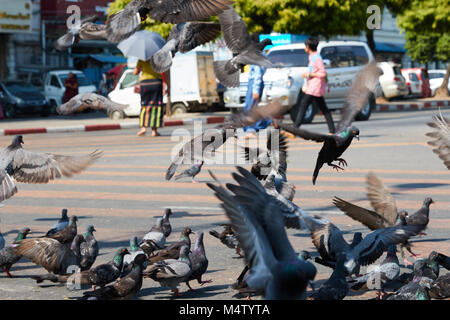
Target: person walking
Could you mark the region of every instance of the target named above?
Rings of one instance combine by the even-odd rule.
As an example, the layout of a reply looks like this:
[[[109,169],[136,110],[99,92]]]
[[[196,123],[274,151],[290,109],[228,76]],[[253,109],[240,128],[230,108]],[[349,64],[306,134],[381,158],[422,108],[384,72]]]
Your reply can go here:
[[[146,133],[148,127],[152,127],[152,136],[159,136],[157,129],[163,126],[163,119],[164,115],[162,103],[163,97],[163,86],[162,75],[153,70],[149,61],[145,61],[139,60],[133,72],[136,75],[140,74],[139,82],[140,88],[141,105],[140,120],[140,125],[141,129],[136,135],[141,136]]]
[[[258,66],[260,65],[250,65],[249,70],[248,82],[244,108],[244,113],[247,113],[251,108],[256,107],[261,98],[264,88],[264,84],[263,77],[266,71],[266,67]],[[272,119],[261,119],[253,125],[242,128],[244,132],[247,132],[246,139],[253,137],[256,137],[256,132],[266,128],[272,123]],[[259,42],[259,35],[254,32],[251,36],[253,42]]]
[[[77,78],[71,71],[68,76],[65,80],[64,82],[65,90],[63,98],[63,103],[65,103],[75,96],[79,94],[78,88],[79,86]]]
[[[305,79],[306,85],[304,88],[303,96],[300,103],[299,110],[295,123],[294,122],[295,127],[300,127],[303,121],[307,109],[311,103],[315,102],[325,117],[330,133],[335,133],[335,127],[330,110],[328,108],[323,97],[326,87],[326,72],[322,58],[317,51],[317,47],[319,43],[318,37],[312,36],[305,41],[305,52],[309,54],[308,72],[306,72],[301,76]]]

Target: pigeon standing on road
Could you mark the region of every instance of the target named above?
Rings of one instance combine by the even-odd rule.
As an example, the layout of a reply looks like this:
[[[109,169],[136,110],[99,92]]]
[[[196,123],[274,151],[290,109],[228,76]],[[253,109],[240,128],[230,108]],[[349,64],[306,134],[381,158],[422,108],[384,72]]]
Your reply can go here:
[[[179,257],[181,247],[186,246],[190,249],[191,245],[190,234],[194,233],[189,227],[185,227],[181,233],[179,241],[176,242],[164,249],[159,251],[155,256],[149,257],[149,262],[152,263],[167,259],[178,259]]]
[[[18,234],[15,240],[11,245],[7,246],[0,250],[0,268],[6,273],[9,278],[13,278],[9,271],[13,264],[19,261],[22,256],[16,253],[14,249],[21,241],[25,239],[30,232],[30,228],[22,228]]]
[[[48,231],[47,232],[45,236],[47,237],[52,235],[59,231],[60,231],[69,225],[69,218],[67,214],[68,210],[66,209],[62,209],[61,217],[55,225]]]
[[[272,63],[262,54],[263,49],[268,45],[272,45],[271,39],[265,39],[260,42],[256,42],[252,41],[246,27],[245,23],[236,11],[231,7],[220,14],[219,15],[219,20],[226,45],[232,52],[235,56],[229,60],[219,61],[214,61],[214,72],[218,80],[226,87],[239,87],[239,72],[242,67],[249,64],[254,64],[266,67],[272,67]]]
[[[69,28],[68,32],[64,35],[58,38],[54,44],[55,50],[62,51],[66,50],[71,47],[81,39],[86,40],[97,40],[106,39],[106,26],[101,24],[96,24],[92,22],[98,18],[96,16],[92,16],[82,20],[78,24],[74,24],[73,27]]]
[[[143,274],[144,266],[146,262],[146,258],[145,254],[138,254],[135,258],[132,264],[132,271],[125,276],[121,278],[113,284],[93,291],[83,292],[83,299],[103,300],[118,299],[129,299],[134,298],[141,288],[143,281]]]
[[[63,244],[72,243],[73,240],[77,234],[77,223],[78,219],[77,216],[71,216],[69,220],[69,222],[68,226],[61,230],[49,236],[43,236],[46,238],[50,238],[58,240],[59,242]]]
[[[162,1],[156,0],[133,0],[122,10],[110,17],[107,22],[107,39],[111,42],[119,42],[129,37],[139,29],[141,22],[145,20],[148,14],[152,19],[166,23],[174,23],[176,24],[188,21],[204,20],[220,13],[228,8],[232,1],[228,0],[166,0]]]
[[[198,46],[214,40],[221,32],[220,25],[216,23],[208,22],[185,22],[173,26],[170,32],[165,45],[150,58],[150,62],[153,70],[159,73],[163,73],[169,70],[172,64],[172,59],[176,52],[186,53]]]
[[[135,236],[130,239],[130,247],[129,254],[125,254],[123,261],[123,265],[121,277],[125,276],[126,275],[130,272],[131,272],[133,264],[132,263],[137,255],[141,254],[145,254],[145,253],[138,245],[138,240],[136,236]],[[146,268],[147,264],[146,265],[145,263],[144,268]]]
[[[428,141],[428,144],[434,147],[433,152],[437,154],[442,161],[443,161],[445,166],[450,170],[450,119],[442,116],[441,112],[439,116],[434,116],[434,122],[427,123],[429,124],[427,125],[437,130],[432,132],[426,133],[426,136],[433,138],[433,140]]]
[[[192,251],[189,255],[190,260],[192,265],[192,272],[188,279],[187,278],[186,284],[192,292],[193,290],[189,284],[189,281],[196,280],[201,285],[212,282],[212,280],[202,280],[202,275],[207,271],[208,265],[208,260],[206,257],[205,249],[203,241],[203,232],[199,232]]]
[[[218,232],[214,230],[210,230],[209,233],[216,238],[218,238],[221,242],[222,243],[229,248],[237,250],[236,251],[236,253],[240,256],[238,257],[243,257],[241,253],[241,249],[239,246],[239,242],[237,238],[237,236],[232,227],[232,225],[228,224],[224,224],[224,229],[222,232],[218,233]]]
[[[195,176],[199,173],[200,173],[202,167],[204,163],[204,161],[203,160],[202,162],[195,164],[191,167],[181,173],[176,176],[175,175],[175,180],[177,180],[181,179],[185,177],[191,177],[193,183],[199,183],[197,182],[199,181],[195,180]]]
[[[23,137],[20,135],[14,137],[12,143],[7,147],[0,150],[0,202],[11,197],[18,191],[13,178],[18,182],[25,183],[47,183],[51,180],[58,178],[62,176],[70,177],[74,174],[79,173],[91,165],[97,159],[102,155],[101,151],[95,151],[87,156],[67,156],[48,153],[40,153],[28,151],[22,148],[23,141]]]
[[[180,296],[179,290],[177,287],[179,283],[188,281],[189,277],[192,273],[192,264],[189,255],[189,246],[183,245],[180,249],[179,255],[179,259],[168,259],[156,262],[148,268],[145,272],[144,277],[148,277],[160,283],[161,286],[165,287],[169,287],[174,294],[174,296]]]
[[[97,257],[99,252],[99,248],[98,243],[93,233],[96,231],[93,225],[89,225],[86,229],[86,231],[83,236],[85,241],[80,244],[80,250],[81,256],[80,267],[82,271],[90,269],[94,263]]]
[[[430,205],[435,202],[430,198],[428,196],[423,202],[422,208],[413,214],[406,217],[406,221],[407,225],[417,225],[422,226],[422,229],[420,230],[421,234],[425,235],[426,234],[421,231],[425,230],[429,222],[429,219]]]
[[[153,252],[156,250],[160,250],[164,248],[165,243],[166,239],[162,227],[163,219],[158,217],[156,225],[152,227],[150,231],[144,236],[139,246],[149,257],[153,256]]]
[[[367,102],[370,93],[374,91],[376,87],[377,80],[381,72],[377,66],[375,61],[372,61],[358,73],[347,95],[346,99],[337,128],[336,133],[332,134],[321,134],[312,132],[289,125],[284,124],[275,119],[274,126],[289,132],[306,140],[311,140],[324,144],[319,152],[314,171],[312,181],[315,185],[320,169],[326,164],[337,170],[345,170],[341,165],[347,166],[347,162],[341,157],[342,155],[352,143],[353,138],[359,139],[359,129],[351,125],[356,115]],[[339,165],[334,164],[333,161],[338,161]]]
[[[122,104],[112,101],[106,97],[92,92],[87,92],[78,94],[63,104],[59,105],[56,109],[57,113],[61,115],[67,115],[76,113],[81,112],[87,109],[98,110],[105,110],[108,115],[112,112],[117,110],[122,111],[129,107],[129,105]]]
[[[447,274],[439,276],[438,278],[431,283],[429,293],[431,298],[438,299],[446,299],[450,297],[450,273],[447,273]]]
[[[172,214],[172,210],[170,208],[166,208],[164,214],[162,218],[162,229],[165,237],[167,238],[171,234],[172,228],[169,219]]]

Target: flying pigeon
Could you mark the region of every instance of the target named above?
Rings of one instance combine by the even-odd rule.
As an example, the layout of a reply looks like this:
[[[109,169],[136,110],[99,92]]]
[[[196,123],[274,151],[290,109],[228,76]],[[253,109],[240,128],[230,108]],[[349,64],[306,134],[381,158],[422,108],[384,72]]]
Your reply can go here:
[[[179,283],[188,281],[189,277],[192,273],[192,264],[189,255],[189,246],[183,245],[179,250],[179,259],[169,259],[163,260],[156,262],[147,268],[149,269],[144,272],[144,277],[150,278],[160,283],[161,286],[165,287],[169,287],[174,294],[174,296],[180,296],[179,290],[177,287]]]
[[[92,22],[98,18],[96,16],[92,16],[82,20],[79,24],[75,24],[72,28],[69,29],[67,33],[56,40],[54,46],[58,51],[62,51],[66,50],[71,47],[81,39],[86,40],[97,40],[106,39],[106,26],[101,24],[96,24]]]
[[[202,280],[202,275],[207,271],[208,265],[208,260],[206,257],[205,249],[203,241],[203,232],[199,232],[192,251],[189,255],[189,258],[191,262],[192,268],[192,273],[185,282],[191,291],[195,290],[189,285],[189,281],[196,280],[201,285],[212,282],[212,280]]]
[[[429,145],[433,146],[433,152],[437,154],[447,168],[450,169],[450,119],[443,117],[441,111],[439,116],[434,116],[434,122],[427,123],[429,124],[427,125],[437,130],[427,133],[425,135],[434,139],[427,142]]]
[[[22,256],[14,251],[14,247],[27,237],[30,232],[30,228],[22,228],[18,234],[14,242],[10,245],[5,247],[0,250],[0,268],[6,273],[9,278],[13,278],[9,271],[13,264],[14,264],[20,260]]]
[[[113,42],[118,42],[127,38],[139,29],[141,22],[146,19],[148,14],[152,19],[166,23],[174,23],[176,24],[188,21],[192,21],[203,20],[216,15],[227,9],[232,2],[229,0],[167,0],[163,1],[153,0],[133,0],[121,11],[109,17],[106,24],[107,36],[108,41]]]
[[[338,171],[345,169],[340,166],[332,163],[337,160],[340,165],[347,165],[347,163],[341,156],[347,149],[355,136],[359,141],[359,129],[351,125],[356,115],[366,103],[370,93],[374,91],[376,86],[377,80],[380,74],[380,69],[376,66],[376,62],[372,61],[359,72],[353,82],[352,86],[347,95],[346,100],[341,114],[341,118],[338,124],[336,133],[332,134],[321,134],[312,132],[281,123],[274,118],[274,126],[289,132],[306,140],[312,140],[323,144],[318,156],[312,179],[314,185],[320,170],[325,163]]]
[[[93,234],[96,230],[93,225],[88,225],[86,231],[83,235],[85,241],[80,244],[80,249],[81,257],[80,266],[81,270],[89,270],[94,263],[97,257],[99,252],[99,248],[98,243]]]
[[[219,14],[219,20],[226,45],[232,52],[234,56],[230,60],[214,61],[213,65],[216,78],[226,87],[239,87],[239,72],[241,68],[248,64],[259,65],[265,67],[272,67],[272,63],[262,54],[262,50],[268,45],[272,45],[271,39],[265,39],[260,42],[255,42],[251,39],[246,27],[245,23],[236,11],[231,7]]]
[[[102,155],[102,151],[95,151],[87,156],[68,156],[45,153],[32,152],[22,148],[23,140],[23,136],[19,135],[14,137],[12,143],[7,147],[0,150],[0,202],[11,197],[17,192],[17,188],[13,178],[18,182],[25,183],[47,183],[51,180],[58,178],[62,176],[70,177],[74,174],[79,173],[89,166]]]
[[[195,176],[199,173],[200,173],[202,167],[204,163],[204,161],[201,162],[196,164],[195,164],[191,167],[187,169],[181,173],[175,176],[175,180],[177,180],[181,179],[185,177],[191,177],[193,183],[198,183],[196,179],[195,181]]]
[[[61,217],[55,225],[48,231],[47,232],[45,236],[48,236],[52,235],[57,232],[60,231],[69,225],[69,218],[67,215],[67,209],[62,209]]]
[[[140,290],[142,286],[143,280],[143,275],[144,265],[146,262],[146,258],[145,254],[140,254],[135,257],[133,263],[132,271],[125,276],[121,278],[113,284],[93,291],[88,291],[83,293],[83,299],[88,300],[115,300],[130,299],[135,297]]]
[[[170,32],[165,45],[150,58],[150,62],[153,70],[159,73],[164,73],[171,68],[173,56],[178,52],[185,53],[193,49],[198,46],[213,40],[221,33],[220,24],[209,22],[184,22],[173,26]]]
[[[122,111],[130,105],[120,104],[112,101],[106,97],[92,92],[86,92],[84,93],[80,93],[73,97],[65,103],[60,105],[56,108],[57,113],[61,115],[67,115],[72,114],[83,111],[87,109],[100,110],[105,110],[109,114],[114,111],[118,110]]]
[[[299,259],[288,239],[285,231],[283,217],[278,205],[273,197],[269,196],[258,180],[248,171],[241,167],[237,167],[238,173],[231,174],[239,185],[226,184],[227,188],[207,182],[208,187],[214,191],[216,196],[222,201],[221,205],[237,233],[240,245],[244,252],[245,263],[249,266],[249,275],[245,281],[252,290],[263,290],[265,298],[270,300],[279,299],[304,299],[306,287],[309,281],[314,279],[317,270],[310,262]]]

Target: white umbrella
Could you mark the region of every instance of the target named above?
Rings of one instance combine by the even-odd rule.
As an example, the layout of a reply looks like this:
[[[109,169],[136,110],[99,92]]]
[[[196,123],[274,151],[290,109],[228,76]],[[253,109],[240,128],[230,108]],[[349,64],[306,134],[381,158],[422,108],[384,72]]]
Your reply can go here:
[[[149,60],[152,56],[154,54],[164,46],[166,42],[159,33],[154,32],[145,30],[143,30],[135,33],[128,38],[122,41],[118,45],[118,47],[126,57],[136,57],[143,61]]]

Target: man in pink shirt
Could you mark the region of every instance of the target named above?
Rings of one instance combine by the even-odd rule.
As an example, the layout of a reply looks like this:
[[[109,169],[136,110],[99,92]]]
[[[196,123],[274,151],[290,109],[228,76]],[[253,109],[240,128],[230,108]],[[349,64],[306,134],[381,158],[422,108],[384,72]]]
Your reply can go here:
[[[308,107],[313,101],[319,108],[325,117],[330,133],[335,133],[335,127],[330,111],[327,107],[323,97],[326,87],[326,72],[322,58],[317,51],[317,48],[319,41],[317,37],[311,36],[305,42],[305,52],[309,54],[309,62],[308,69],[310,70],[302,75],[306,82],[306,91],[305,89],[300,103],[298,115],[294,124],[296,127],[300,127]]]

